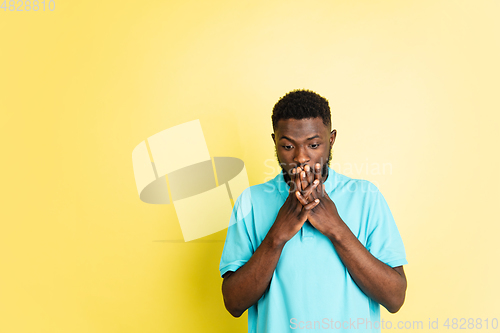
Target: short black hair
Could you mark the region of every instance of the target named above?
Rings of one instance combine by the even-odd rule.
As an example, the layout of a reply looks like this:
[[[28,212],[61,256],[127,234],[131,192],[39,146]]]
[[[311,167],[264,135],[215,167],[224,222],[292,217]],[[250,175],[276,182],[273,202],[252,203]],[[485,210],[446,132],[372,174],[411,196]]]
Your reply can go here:
[[[329,127],[331,126],[331,114],[329,104],[327,99],[312,91],[303,89],[297,89],[288,93],[279,99],[279,101],[273,106],[272,119],[273,129],[276,129],[278,121],[282,119],[300,119],[320,117],[325,125]]]

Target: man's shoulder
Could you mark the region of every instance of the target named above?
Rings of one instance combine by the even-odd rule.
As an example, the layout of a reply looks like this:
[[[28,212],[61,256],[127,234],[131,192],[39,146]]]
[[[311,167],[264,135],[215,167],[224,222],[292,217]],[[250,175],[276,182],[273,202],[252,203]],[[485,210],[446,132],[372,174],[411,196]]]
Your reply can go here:
[[[363,195],[376,193],[380,193],[378,187],[372,182],[368,180],[364,179],[353,178],[339,173],[331,169],[333,174],[333,179],[330,186],[331,186],[333,191],[343,193],[345,192],[354,194]]]
[[[262,183],[250,186],[244,190],[241,194],[237,199],[237,202],[243,202],[250,203],[254,202],[270,200],[277,197],[279,194],[279,190],[283,191],[283,185],[280,189],[280,182],[276,180],[279,175],[274,178],[266,181]]]
[[[242,192],[235,201],[231,218],[230,226],[235,223],[244,220],[248,223],[253,223],[254,213],[257,211],[260,217],[270,213],[279,206],[280,198],[281,193],[277,191],[272,180],[263,183],[250,186],[245,189]]]

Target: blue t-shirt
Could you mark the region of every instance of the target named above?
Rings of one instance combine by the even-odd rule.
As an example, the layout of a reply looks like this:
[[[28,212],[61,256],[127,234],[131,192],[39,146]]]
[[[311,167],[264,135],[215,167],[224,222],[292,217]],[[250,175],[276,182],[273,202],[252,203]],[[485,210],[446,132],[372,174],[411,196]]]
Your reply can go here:
[[[303,331],[370,332],[380,332],[380,305],[364,294],[356,284],[340,259],[331,241],[306,221],[300,231],[285,244],[268,288],[259,301],[248,309],[248,332],[253,333],[269,332],[274,333]],[[336,206],[340,216],[354,234],[373,256],[390,266],[395,267],[407,264],[404,246],[391,212],[384,198],[376,186],[367,180],[353,179],[340,174],[329,168],[329,172],[325,185],[325,190]],[[238,197],[233,209],[220,264],[221,277],[229,271],[235,271],[247,262],[268,233],[288,195],[289,187],[284,180],[283,174],[279,173],[275,178],[265,183],[249,187]]]

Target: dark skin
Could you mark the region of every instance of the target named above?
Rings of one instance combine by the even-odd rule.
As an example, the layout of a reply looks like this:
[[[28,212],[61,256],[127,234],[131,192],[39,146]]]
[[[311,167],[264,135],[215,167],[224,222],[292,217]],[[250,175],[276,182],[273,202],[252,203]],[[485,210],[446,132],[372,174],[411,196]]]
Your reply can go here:
[[[227,272],[224,276],[222,290],[226,308],[233,316],[238,317],[259,300],[268,287],[284,246],[300,229],[307,220],[319,231],[330,239],[336,251],[355,282],[366,295],[382,305],[391,313],[397,312],[404,302],[407,283],[404,271],[402,266],[392,268],[374,257],[359,241],[339,215],[335,205],[326,192],[323,184],[327,177],[327,161],[336,136],[336,130],[330,131],[330,127],[325,125],[320,118],[298,119],[284,119],[279,121],[272,137],[276,147],[276,152],[286,180],[290,186],[289,195],[281,208],[273,225],[264,239],[247,263],[234,272]]]

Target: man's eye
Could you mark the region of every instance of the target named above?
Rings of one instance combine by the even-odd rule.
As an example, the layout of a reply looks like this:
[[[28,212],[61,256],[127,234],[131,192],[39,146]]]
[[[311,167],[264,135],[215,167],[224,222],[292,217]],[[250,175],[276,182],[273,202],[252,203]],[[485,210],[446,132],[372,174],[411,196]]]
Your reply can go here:
[[[283,148],[286,148],[284,149],[289,150],[293,148],[293,146],[287,145],[283,146]]]
[[[311,148],[315,149],[319,147],[319,144],[313,144],[312,143]]]

